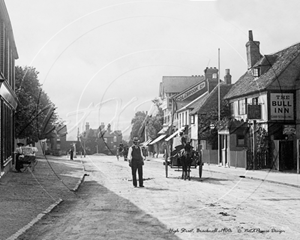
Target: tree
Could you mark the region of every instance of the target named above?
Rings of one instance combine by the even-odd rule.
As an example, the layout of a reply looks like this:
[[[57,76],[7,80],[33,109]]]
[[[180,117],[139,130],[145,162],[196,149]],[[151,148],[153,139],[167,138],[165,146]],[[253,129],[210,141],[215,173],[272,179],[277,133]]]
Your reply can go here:
[[[161,108],[159,106],[157,114],[154,116],[150,117],[147,123],[147,127],[146,129],[148,136],[150,136],[151,139],[154,139],[158,137],[158,133],[163,127],[163,112]]]
[[[16,91],[15,91],[19,101],[16,111],[15,120],[16,118],[16,138],[29,138],[30,140],[37,141],[38,139],[42,139],[50,135],[55,128],[55,123],[57,119],[57,115],[55,112],[55,106],[50,100],[47,94],[43,90],[41,85],[38,79],[38,73],[34,67],[29,67],[27,66],[23,68],[19,66],[15,66],[15,83]]]
[[[133,137],[140,137],[142,142],[144,137],[143,135],[142,137],[141,130],[142,128],[145,120],[146,118],[146,113],[141,111],[137,111],[139,112],[136,112],[134,118],[131,120],[132,128],[130,135],[130,138],[133,139]]]

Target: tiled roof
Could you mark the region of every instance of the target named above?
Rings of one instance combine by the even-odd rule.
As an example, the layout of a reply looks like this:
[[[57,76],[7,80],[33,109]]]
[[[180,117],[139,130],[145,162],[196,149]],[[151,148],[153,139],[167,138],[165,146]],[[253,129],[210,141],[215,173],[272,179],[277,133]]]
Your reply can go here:
[[[178,93],[204,80],[205,79],[204,76],[196,75],[198,76],[163,76],[162,83],[162,90],[166,93]]]
[[[195,99],[192,101],[184,102],[184,103],[182,102],[178,103],[178,111],[189,109],[194,109],[202,99],[207,97],[209,95],[207,91],[205,93],[199,96]]]
[[[204,96],[200,98],[188,107],[192,109],[193,109],[190,113],[190,115],[196,114],[198,111],[198,110],[203,104],[209,96],[208,91]]]
[[[253,66],[256,67],[260,66],[264,67],[268,67],[262,74],[259,78],[255,78],[252,73],[252,70],[250,69],[242,76],[239,79],[234,85],[230,91],[225,97],[225,99],[229,99],[257,92],[264,90],[278,79],[278,78],[300,53],[300,43],[294,45],[276,53],[271,55],[265,55]],[[295,68],[290,71],[299,71],[299,69]]]
[[[212,110],[212,109],[216,109],[218,106],[218,86],[216,86],[208,96],[204,100],[204,102],[199,102],[198,107],[197,107],[190,113],[191,115],[195,114],[199,112],[202,113],[206,113]],[[234,85],[230,84],[221,83],[220,86],[220,98],[223,99],[224,97],[230,90],[233,86]]]

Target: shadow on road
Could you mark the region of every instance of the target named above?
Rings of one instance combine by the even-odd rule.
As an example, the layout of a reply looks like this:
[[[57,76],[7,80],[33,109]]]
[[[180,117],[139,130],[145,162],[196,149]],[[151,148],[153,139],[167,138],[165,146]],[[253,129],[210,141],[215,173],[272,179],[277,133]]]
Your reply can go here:
[[[177,236],[170,232],[166,225],[165,225],[156,218],[147,213],[128,200],[118,195],[95,181],[88,181],[83,183],[77,193],[79,197],[76,201],[69,202],[65,201],[55,209],[41,221],[39,222],[22,237],[23,240],[28,239],[69,239],[71,235],[73,239],[113,239],[117,240],[130,239],[145,239],[154,240],[161,239],[180,240]],[[147,189],[157,191],[167,189],[153,188],[146,188],[142,189],[133,189],[147,195]],[[138,194],[135,190],[130,194]]]

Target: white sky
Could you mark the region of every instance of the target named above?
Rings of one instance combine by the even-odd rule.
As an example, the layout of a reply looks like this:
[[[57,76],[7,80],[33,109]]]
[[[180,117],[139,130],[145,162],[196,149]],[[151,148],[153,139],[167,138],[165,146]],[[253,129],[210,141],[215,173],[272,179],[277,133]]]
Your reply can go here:
[[[274,53],[300,41],[299,23],[300,19],[300,2],[296,0],[228,0],[209,1],[169,0],[76,0],[5,0],[12,24],[19,57],[15,65],[24,66],[34,66],[39,73],[39,79],[52,102],[56,105],[58,116],[68,123],[69,136],[76,137],[78,126],[82,130],[88,121],[92,128],[97,128],[101,122],[111,122],[113,130],[122,130],[124,135],[129,135],[131,120],[137,110],[151,111],[151,100],[158,96],[159,84],[164,76],[180,76],[203,75],[205,67],[218,67],[218,48],[220,48],[220,75],[222,80],[226,69],[230,69],[233,83],[247,70],[245,45],[248,40],[248,31],[253,30],[254,40],[260,41],[261,54]]]

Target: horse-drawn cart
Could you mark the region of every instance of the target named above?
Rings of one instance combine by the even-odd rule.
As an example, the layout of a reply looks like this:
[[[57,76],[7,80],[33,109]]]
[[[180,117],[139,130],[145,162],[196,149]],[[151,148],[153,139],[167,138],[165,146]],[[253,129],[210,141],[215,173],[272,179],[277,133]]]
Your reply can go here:
[[[175,149],[171,153],[169,157],[166,150],[165,151],[165,162],[164,162],[166,173],[166,177],[168,177],[168,167],[173,168],[181,169],[182,171],[182,178],[184,179],[188,178],[190,181],[190,175],[191,167],[195,168],[195,170],[198,166],[199,176],[200,179],[202,176],[202,170],[203,164],[201,156],[201,153],[194,150],[193,151],[192,146],[189,151],[185,149],[180,145],[175,147]]]

